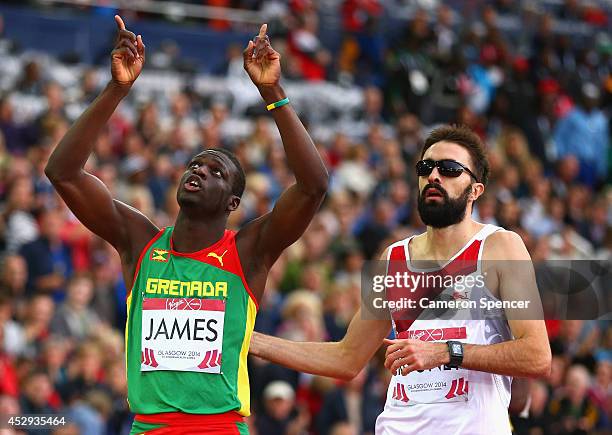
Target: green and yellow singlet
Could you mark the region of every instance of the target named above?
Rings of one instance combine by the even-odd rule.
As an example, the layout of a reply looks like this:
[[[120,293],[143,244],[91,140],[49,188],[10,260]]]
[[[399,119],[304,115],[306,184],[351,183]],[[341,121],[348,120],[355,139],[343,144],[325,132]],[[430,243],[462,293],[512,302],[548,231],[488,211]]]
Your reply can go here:
[[[247,368],[247,354],[256,316],[257,304],[248,287],[241,266],[235,242],[235,231],[226,230],[221,240],[209,247],[194,253],[177,253],[172,248],[172,227],[167,227],[159,232],[144,249],[137,265],[133,287],[127,298],[126,357],[129,406],[135,414],[154,414],[172,412],[209,415],[235,411],[244,416],[250,415],[250,395]]]

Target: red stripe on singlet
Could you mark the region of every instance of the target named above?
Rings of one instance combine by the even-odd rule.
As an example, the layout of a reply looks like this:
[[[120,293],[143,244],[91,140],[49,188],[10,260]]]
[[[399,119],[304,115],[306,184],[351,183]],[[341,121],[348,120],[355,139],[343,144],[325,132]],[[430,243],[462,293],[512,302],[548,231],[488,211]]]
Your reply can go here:
[[[208,415],[206,414],[190,414],[179,412],[173,412],[153,414],[136,414],[135,420],[142,423],[161,425],[165,426],[156,429],[145,431],[147,435],[193,435],[197,434],[208,435],[238,435],[239,432],[236,424],[244,422],[244,418],[235,411],[225,413]]]
[[[132,285],[127,293],[126,298],[126,302],[129,297],[131,293],[136,282],[136,279],[140,270],[143,259],[145,254],[157,239],[158,240],[165,230],[165,228],[163,228],[148,242],[141,252],[134,272]]]

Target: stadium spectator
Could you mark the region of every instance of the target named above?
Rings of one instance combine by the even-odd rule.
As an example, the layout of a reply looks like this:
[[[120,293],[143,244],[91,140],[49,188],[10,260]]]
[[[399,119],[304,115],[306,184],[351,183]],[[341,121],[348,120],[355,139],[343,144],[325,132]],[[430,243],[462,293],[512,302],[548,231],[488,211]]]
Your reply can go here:
[[[26,293],[26,286],[28,275],[27,264],[23,257],[17,254],[8,254],[3,257],[0,279],[3,287],[11,298],[16,301],[22,299]]]
[[[19,250],[21,246],[36,239],[39,234],[38,227],[32,214],[35,199],[32,182],[27,177],[21,177],[14,180],[8,190],[8,196],[4,213],[6,249],[10,252],[15,252]]]
[[[547,427],[548,432],[552,434],[581,433],[589,433],[594,430],[599,419],[599,414],[597,408],[590,399],[587,394],[590,386],[590,375],[585,367],[578,365],[574,365],[568,369],[565,384],[563,389],[559,391],[557,396],[552,398],[547,411],[550,416]]]
[[[261,434],[277,434],[298,435],[307,427],[310,417],[306,414],[304,410],[297,411],[295,408],[295,393],[292,388],[288,383],[281,381],[273,381],[263,390],[264,412],[258,418],[256,422],[257,431]]]
[[[50,326],[52,333],[68,338],[77,342],[83,340],[94,333],[99,326],[100,320],[97,314],[89,306],[93,296],[93,283],[90,277],[86,275],[79,275],[74,277],[68,281],[65,301],[59,305]]]
[[[41,371],[34,370],[27,375],[23,382],[23,387],[20,399],[20,410],[25,414],[50,414],[54,412],[54,407],[56,410],[59,404],[54,396],[54,391],[53,386],[47,374]]]
[[[60,238],[63,222],[63,217],[59,211],[53,210],[45,210],[39,217],[40,224],[39,237],[32,241],[23,245],[20,250],[20,254],[26,260],[28,273],[27,289],[30,294],[37,293],[46,293],[51,294],[58,300],[62,300],[65,282],[72,274],[73,263],[70,249]]]
[[[376,396],[374,391],[365,388],[368,376],[368,369],[363,369],[354,379],[338,387],[331,391],[325,396],[324,401],[317,419],[317,427],[319,435],[333,435],[337,429],[336,424],[342,422],[347,422],[353,427],[357,428],[358,433],[373,434],[377,416],[382,412],[384,405],[384,397]]]
[[[32,359],[41,354],[42,349],[46,341],[50,336],[50,324],[54,314],[55,306],[52,298],[47,295],[39,294],[31,297],[26,303],[25,312],[22,321],[24,326],[25,338],[26,343],[23,354]]]
[[[594,83],[585,83],[582,87],[578,106],[568,113],[564,118],[560,119],[556,127],[554,137],[558,157],[564,157],[569,154],[576,156],[580,162],[579,177],[580,181],[590,186],[594,186],[607,178],[607,170],[606,151],[609,147],[609,121],[598,107],[600,91]]]

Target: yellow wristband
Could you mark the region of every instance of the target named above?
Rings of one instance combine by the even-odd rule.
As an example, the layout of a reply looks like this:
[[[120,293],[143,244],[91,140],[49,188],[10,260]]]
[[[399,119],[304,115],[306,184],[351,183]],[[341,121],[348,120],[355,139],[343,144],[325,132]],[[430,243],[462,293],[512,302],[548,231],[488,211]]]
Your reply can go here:
[[[267,110],[270,111],[276,108],[280,107],[289,103],[289,98],[285,98],[281,100],[274,103],[272,103],[266,106]]]

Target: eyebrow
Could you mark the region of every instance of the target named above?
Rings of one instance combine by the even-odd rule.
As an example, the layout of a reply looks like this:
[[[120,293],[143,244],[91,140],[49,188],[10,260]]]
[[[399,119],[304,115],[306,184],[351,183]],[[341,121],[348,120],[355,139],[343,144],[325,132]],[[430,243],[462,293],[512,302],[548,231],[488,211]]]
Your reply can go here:
[[[195,156],[189,161],[188,165],[191,165],[193,162],[204,159],[207,157],[212,157],[214,161],[220,164],[222,168],[225,175],[229,175],[229,169],[225,162],[220,153],[216,153],[213,151],[205,151]]]

